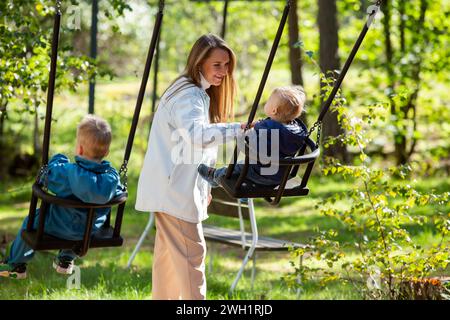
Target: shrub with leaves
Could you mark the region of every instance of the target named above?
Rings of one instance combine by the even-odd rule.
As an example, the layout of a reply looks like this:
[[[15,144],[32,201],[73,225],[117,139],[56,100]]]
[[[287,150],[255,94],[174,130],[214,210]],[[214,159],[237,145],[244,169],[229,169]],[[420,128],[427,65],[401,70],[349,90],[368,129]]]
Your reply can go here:
[[[303,282],[318,276],[323,284],[333,280],[351,282],[365,299],[407,299],[418,297],[405,289],[405,284],[426,278],[436,272],[447,268],[450,258],[449,234],[450,234],[449,192],[438,193],[433,190],[422,192],[415,189],[412,179],[421,172],[409,165],[387,168],[377,168],[371,163],[371,159],[365,152],[365,148],[369,141],[364,127],[377,117],[377,110],[386,106],[378,105],[368,108],[369,112],[365,116],[365,121],[349,114],[343,106],[336,106],[341,118],[347,134],[330,139],[324,143],[332,144],[339,140],[359,152],[359,157],[354,165],[345,165],[334,159],[325,159],[323,174],[352,182],[354,188],[343,193],[338,193],[319,203],[316,208],[326,217],[330,217],[339,221],[340,230],[318,230],[318,234],[311,242],[316,247],[312,257],[325,263],[327,267],[296,267],[295,272],[287,278],[290,284],[296,283],[295,279],[300,277]],[[430,230],[435,234],[439,234],[440,242],[422,244],[412,236],[413,227]],[[339,232],[344,232],[353,237],[351,241],[341,239]],[[304,254],[298,251],[294,255]]]

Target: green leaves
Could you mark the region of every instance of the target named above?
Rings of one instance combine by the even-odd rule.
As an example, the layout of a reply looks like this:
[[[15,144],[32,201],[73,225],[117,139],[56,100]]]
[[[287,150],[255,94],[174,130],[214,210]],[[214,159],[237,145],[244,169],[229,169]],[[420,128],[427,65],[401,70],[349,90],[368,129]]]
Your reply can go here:
[[[324,216],[335,219],[347,234],[357,241],[347,242],[336,237],[337,231],[333,229],[322,231],[313,239],[316,249],[315,258],[321,261],[327,267],[321,268],[320,273],[327,273],[325,278],[342,280],[350,277],[360,277],[363,281],[353,283],[365,297],[373,299],[397,298],[402,279],[419,278],[427,276],[432,272],[447,266],[450,260],[449,234],[450,230],[450,214],[444,215],[435,210],[442,206],[448,206],[450,192],[436,194],[433,190],[421,191],[415,189],[412,179],[417,173],[418,166],[414,167],[410,164],[384,168],[380,168],[372,164],[371,159],[365,149],[367,142],[367,131],[370,127],[370,122],[377,121],[383,116],[386,105],[375,102],[360,118],[341,105],[337,107],[342,114],[340,118],[346,130],[346,135],[325,140],[327,144],[333,144],[339,141],[357,148],[353,165],[343,164],[335,159],[325,159],[322,171],[325,176],[330,177],[334,176],[354,182],[354,188],[346,192],[333,195],[318,203],[317,207]],[[410,233],[411,227],[424,229],[428,228],[441,235],[441,242],[435,247],[422,247]],[[365,279],[371,279],[374,266],[378,272],[379,286],[367,287]],[[433,217],[431,221],[425,216],[414,213],[418,208],[431,205],[433,211],[428,214]],[[342,261],[346,256],[344,248],[357,255],[354,259]],[[350,200],[350,208],[344,210],[338,201],[342,199]],[[343,273],[336,268],[337,263],[342,263]],[[330,85],[329,80],[324,77],[325,84]]]
[[[5,104],[11,99],[24,99],[24,95],[27,91],[32,95],[42,95],[47,88],[48,68],[50,49],[50,41],[52,34],[52,22],[54,11],[54,1],[44,0],[29,1],[21,0],[19,1],[5,1],[0,7],[3,19],[0,23],[1,46],[0,63],[0,93]],[[83,56],[74,54],[71,46],[66,46],[61,38],[59,50],[58,79],[57,86],[73,89],[94,74],[95,63]],[[131,8],[126,1],[118,0],[109,0],[110,6],[120,15]],[[72,5],[78,5],[77,1],[71,1]]]
[[[375,265],[379,267],[381,283],[381,289],[373,291],[364,286],[356,286],[369,298],[379,298],[386,297],[394,300],[400,284],[399,279],[427,276],[432,272],[446,267],[449,263],[450,255],[448,235],[450,231],[450,214],[445,215],[435,218],[431,227],[442,235],[442,241],[438,246],[420,250],[420,246],[415,243],[408,230],[408,226],[412,223],[422,226],[429,221],[426,217],[411,215],[411,210],[418,206],[428,205],[432,202],[444,205],[448,203],[449,193],[439,194],[418,192],[411,184],[402,184],[397,178],[404,179],[413,173],[411,166],[402,166],[378,170],[361,165],[357,167],[343,166],[335,163],[323,169],[324,174],[330,175],[346,173],[347,178],[353,178],[356,182],[363,171],[367,180],[355,184],[355,189],[346,193],[352,200],[351,210],[332,209],[336,199],[346,196],[332,197],[319,204],[322,213],[339,221],[345,226],[346,232],[353,232],[360,235],[353,246],[361,253],[355,260],[347,261],[342,265],[343,269],[357,273],[364,279],[369,277],[369,271],[371,266]],[[343,257],[335,248],[344,247],[346,243],[336,243],[331,247],[331,239],[335,238],[336,234],[335,230],[328,230],[320,235],[315,245],[321,248],[320,254],[316,254],[317,258],[323,260],[330,269]],[[341,279],[348,276],[334,271],[334,277]]]

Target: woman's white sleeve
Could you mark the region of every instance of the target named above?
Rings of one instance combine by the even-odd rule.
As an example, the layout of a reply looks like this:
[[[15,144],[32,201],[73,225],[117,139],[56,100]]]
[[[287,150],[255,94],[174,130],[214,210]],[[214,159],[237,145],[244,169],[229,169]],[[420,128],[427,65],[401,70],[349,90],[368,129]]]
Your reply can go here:
[[[186,97],[181,101],[174,104],[172,110],[172,114],[178,135],[181,135],[186,142],[200,148],[205,148],[217,146],[226,142],[238,136],[242,131],[240,123],[208,123],[207,118],[208,120],[209,115],[205,113],[204,101],[200,98],[195,96],[189,96],[191,97]]]

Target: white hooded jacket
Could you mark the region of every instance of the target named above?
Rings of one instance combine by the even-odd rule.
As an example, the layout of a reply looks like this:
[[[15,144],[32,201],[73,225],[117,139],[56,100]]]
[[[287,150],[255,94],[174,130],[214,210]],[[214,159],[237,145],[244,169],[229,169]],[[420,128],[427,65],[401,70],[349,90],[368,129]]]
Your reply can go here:
[[[213,167],[217,158],[218,145],[237,137],[242,131],[240,123],[221,123],[211,124],[209,120],[209,97],[205,90],[210,86],[202,76],[202,89],[188,82],[187,77],[181,77],[162,96],[157,110],[154,116],[147,149],[142,169],[139,177],[135,210],[150,212],[162,212],[188,222],[199,223],[207,218],[207,201],[209,190],[208,183],[197,173],[197,168],[200,162]]]

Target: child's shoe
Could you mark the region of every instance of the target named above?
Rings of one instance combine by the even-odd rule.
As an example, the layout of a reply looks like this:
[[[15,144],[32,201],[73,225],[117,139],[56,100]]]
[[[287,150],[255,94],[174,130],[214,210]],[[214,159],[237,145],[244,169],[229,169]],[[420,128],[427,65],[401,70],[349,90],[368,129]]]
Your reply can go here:
[[[7,277],[15,279],[24,279],[27,277],[26,270],[26,264],[22,263],[23,264],[18,264],[14,266],[2,262],[1,264],[0,262],[0,277]]]
[[[58,273],[63,274],[72,274],[73,270],[74,264],[73,260],[67,259],[66,259],[63,257],[56,257],[53,262],[53,267]]]
[[[211,167],[209,167],[203,164],[200,164],[198,168],[198,171],[200,175],[203,178],[212,186],[210,187],[216,188],[214,187],[219,187],[219,185],[218,183],[214,181],[214,176],[216,169]]]

